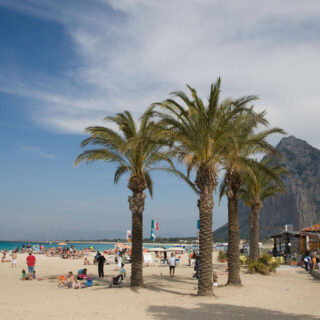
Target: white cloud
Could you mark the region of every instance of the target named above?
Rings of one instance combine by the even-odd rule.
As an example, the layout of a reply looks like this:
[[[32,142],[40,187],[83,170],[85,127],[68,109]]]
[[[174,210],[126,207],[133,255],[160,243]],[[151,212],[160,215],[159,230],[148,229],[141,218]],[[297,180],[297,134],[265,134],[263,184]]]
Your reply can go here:
[[[270,124],[282,127],[290,133],[307,140],[319,147],[318,126],[320,93],[318,87],[318,75],[320,71],[320,23],[318,18],[320,14],[320,1],[245,1],[200,1],[94,0],[80,0],[75,4],[67,1],[29,0],[28,4],[15,0],[8,1],[0,0],[1,5],[46,19],[52,19],[62,23],[73,41],[75,52],[82,63],[77,69],[67,70],[64,79],[55,79],[46,74],[46,81],[39,82],[37,75],[25,75],[19,78],[17,91],[17,78],[11,83],[0,81],[0,87],[35,100],[31,115],[36,121],[54,130],[77,133],[90,124],[97,123],[104,115],[126,109],[139,113],[152,102],[164,99],[172,90],[185,89],[185,83],[189,83],[205,96],[211,82],[221,75],[224,95],[238,96],[257,93],[261,98],[257,107],[269,109]]]

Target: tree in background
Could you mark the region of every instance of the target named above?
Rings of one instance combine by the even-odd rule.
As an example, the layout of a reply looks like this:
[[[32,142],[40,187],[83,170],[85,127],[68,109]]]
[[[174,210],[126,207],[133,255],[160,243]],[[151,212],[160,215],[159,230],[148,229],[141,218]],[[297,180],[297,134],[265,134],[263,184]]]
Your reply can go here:
[[[239,248],[240,241],[239,232],[239,224],[238,205],[240,194],[240,189],[242,182],[242,173],[252,170],[258,166],[262,170],[268,171],[269,170],[252,157],[259,153],[278,154],[278,151],[266,141],[267,137],[274,133],[285,133],[281,128],[274,128],[255,133],[259,126],[267,126],[268,122],[265,118],[265,112],[255,113],[252,108],[248,112],[240,114],[234,121],[233,129],[226,138],[228,139],[224,144],[224,148],[222,156],[222,164],[224,171],[224,180],[220,187],[220,200],[224,193],[228,200],[228,250],[227,254],[228,268],[228,285],[241,285],[240,273]]]
[[[263,170],[260,166],[256,166],[253,170],[247,171],[243,176],[243,183],[240,192],[242,200],[250,209],[249,221],[250,225],[250,252],[249,257],[254,260],[259,257],[259,213],[264,201],[268,198],[277,195],[277,194],[286,192],[285,186],[282,180],[283,176],[288,174],[288,171],[284,168],[280,166],[272,164],[271,159],[266,159],[260,162],[264,167],[267,166],[268,170]]]
[[[128,110],[123,113],[119,113],[115,116],[105,118],[109,123],[117,125],[118,132],[108,127],[99,126],[89,127],[85,131],[91,136],[84,140],[81,145],[84,148],[88,146],[97,146],[97,148],[86,150],[77,157],[75,164],[76,165],[83,161],[89,162],[100,161],[112,162],[118,165],[114,177],[114,183],[117,183],[123,174],[129,173],[128,187],[132,193],[128,200],[130,209],[132,213],[132,250],[131,287],[139,287],[143,286],[143,274],[142,270],[143,264],[143,214],[146,196],[143,190],[148,189],[151,196],[153,192],[153,185],[150,172],[154,170],[162,170],[173,173],[189,182],[184,175],[176,170],[171,160],[171,155],[169,151],[164,151],[162,147],[162,141],[155,138],[155,124],[151,117],[152,113],[152,107],[145,111],[140,120],[139,129]],[[166,162],[169,166],[164,168],[159,164]]]

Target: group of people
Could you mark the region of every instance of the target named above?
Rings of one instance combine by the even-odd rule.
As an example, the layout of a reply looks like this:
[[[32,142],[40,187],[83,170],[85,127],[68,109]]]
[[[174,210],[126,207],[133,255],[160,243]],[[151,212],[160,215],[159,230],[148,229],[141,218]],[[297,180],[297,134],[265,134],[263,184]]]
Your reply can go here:
[[[28,273],[26,273],[25,269],[22,270],[21,275],[21,280],[31,280],[36,279],[36,271],[34,270],[36,262],[36,257],[31,253],[33,252],[29,252],[29,253],[26,259],[27,269],[28,267]]]
[[[11,259],[8,258],[8,254],[6,250],[2,250],[1,257],[1,263],[10,262],[11,262],[11,267],[16,267],[17,255],[16,251],[14,251],[9,255],[11,255]]]
[[[87,268],[83,268],[78,270],[77,277],[70,271],[67,276],[60,275],[58,279],[58,288],[68,288],[77,289],[89,287],[93,286],[93,278],[87,274]],[[116,276],[111,278],[110,287],[120,285],[126,276],[126,272],[123,263],[121,263],[121,267],[120,272]],[[100,253],[95,257],[98,262],[98,268],[99,278],[104,277],[104,272],[103,268],[105,261],[104,256]]]
[[[58,281],[58,287],[61,288],[67,288],[78,289],[88,287],[92,285],[92,280],[91,278],[86,276],[86,270],[85,268],[85,273],[81,273],[81,278],[79,275],[79,271],[77,277],[70,271],[67,276],[61,275],[59,276]]]
[[[314,251],[310,253],[307,249],[303,258],[304,263],[306,272],[318,270],[320,270],[320,257],[318,251]]]

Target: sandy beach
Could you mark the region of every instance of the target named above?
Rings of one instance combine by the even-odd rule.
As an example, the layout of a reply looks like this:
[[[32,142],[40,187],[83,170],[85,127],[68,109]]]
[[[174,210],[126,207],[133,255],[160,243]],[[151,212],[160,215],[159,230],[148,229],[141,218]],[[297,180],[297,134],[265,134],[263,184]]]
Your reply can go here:
[[[149,266],[144,268],[145,288],[136,290],[129,289],[130,265],[126,265],[128,275],[122,288],[108,288],[110,278],[118,273],[113,265],[105,265],[105,279],[99,282],[99,286],[77,290],[71,289],[57,288],[57,279],[60,274],[65,274],[69,271],[77,272],[83,265],[83,260],[67,260],[57,257],[37,256],[36,268],[38,276],[45,280],[23,281],[19,280],[21,270],[26,268],[25,259],[27,255],[19,254],[16,268],[11,268],[11,263],[0,263],[1,281],[0,292],[1,320],[24,319],[97,319],[217,319],[320,319],[320,298],[319,281],[315,280],[301,268],[282,267],[274,274],[267,276],[246,274],[244,269],[241,273],[243,286],[238,288],[223,286],[216,288],[214,297],[196,297],[196,280],[192,279],[193,268],[185,265],[186,261],[177,267],[175,278],[168,277],[168,266]],[[219,275],[219,285],[225,285],[227,277],[224,273],[226,265],[217,262],[215,256],[213,264]],[[97,279],[97,265],[88,265],[88,273]]]

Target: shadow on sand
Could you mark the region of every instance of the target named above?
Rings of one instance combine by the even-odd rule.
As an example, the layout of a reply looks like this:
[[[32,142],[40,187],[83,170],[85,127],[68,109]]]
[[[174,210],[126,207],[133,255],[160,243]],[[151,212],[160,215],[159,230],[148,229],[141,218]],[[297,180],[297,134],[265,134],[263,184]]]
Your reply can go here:
[[[234,320],[238,319],[253,320],[302,320],[310,320],[319,319],[319,317],[315,317],[308,315],[304,315],[288,314],[276,311],[249,307],[236,306],[221,304],[199,304],[198,307],[192,308],[192,309],[180,307],[165,306],[151,306],[147,309],[147,313],[153,316],[153,319],[162,320],[195,320],[199,319],[204,320]]]

